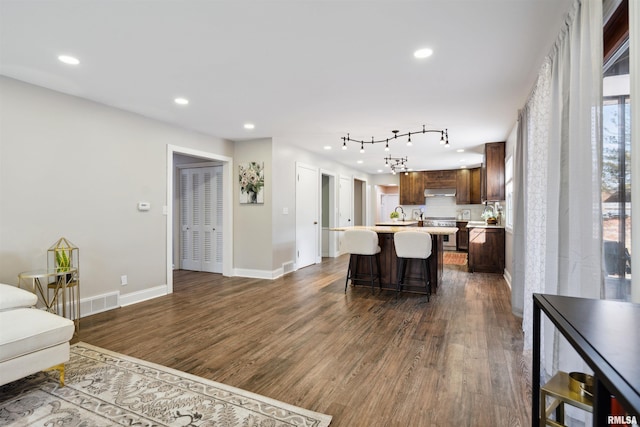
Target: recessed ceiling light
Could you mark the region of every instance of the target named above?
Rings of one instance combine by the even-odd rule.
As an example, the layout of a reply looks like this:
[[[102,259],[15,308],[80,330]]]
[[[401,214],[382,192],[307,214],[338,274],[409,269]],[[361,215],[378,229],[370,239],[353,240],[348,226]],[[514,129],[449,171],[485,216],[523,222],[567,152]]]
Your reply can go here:
[[[461,153],[465,151],[464,149],[457,149],[456,151],[459,153]]]
[[[389,186],[397,186],[398,184],[393,183],[391,184],[386,184]]]
[[[255,125],[251,123],[245,123],[244,126],[245,129],[250,130],[255,128]]]
[[[324,146],[323,148],[326,150],[330,150],[333,148],[330,146]]]
[[[463,162],[467,160],[463,158],[464,159],[460,159],[459,162]]]
[[[425,48],[417,50],[414,53],[414,57],[417,58],[425,58],[429,57],[433,54],[433,50],[429,48]]]
[[[362,164],[364,162],[362,160],[358,160],[357,162],[358,164]]]
[[[174,102],[179,105],[187,105],[189,104],[189,100],[185,98],[179,97],[174,99]]]
[[[377,171],[378,173],[382,173],[384,171],[382,169],[378,169]]]
[[[76,58],[68,55],[60,55],[59,57],[58,55],[58,60],[66,64],[71,65],[77,65],[80,63],[79,59]]]
[[[459,168],[464,169],[468,166],[464,165],[463,165]]]

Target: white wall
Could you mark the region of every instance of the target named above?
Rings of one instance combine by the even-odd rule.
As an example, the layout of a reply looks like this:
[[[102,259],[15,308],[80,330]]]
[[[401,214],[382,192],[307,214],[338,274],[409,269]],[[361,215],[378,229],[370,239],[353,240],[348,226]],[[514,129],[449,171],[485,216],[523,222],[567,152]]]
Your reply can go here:
[[[353,177],[366,181],[370,186],[370,176],[332,161],[321,156],[299,148],[293,145],[290,139],[279,137],[273,137],[273,186],[278,190],[273,192],[272,202],[273,220],[273,269],[281,269],[283,265],[295,261],[295,252],[296,248],[295,233],[295,166],[296,162],[312,165],[336,175],[336,182],[339,182],[339,175]],[[283,214],[283,208],[288,208],[288,214]]]
[[[270,138],[256,140],[236,142],[234,153],[234,170],[232,174],[234,181],[234,267],[237,274],[242,276],[270,278],[273,263],[272,238],[272,195],[274,191],[274,169],[272,165],[272,142]],[[264,204],[240,204],[240,186],[238,175],[240,165],[251,161],[264,162]],[[293,176],[289,179],[293,180]]]
[[[137,115],[0,76],[0,282],[15,284],[21,271],[46,267],[46,249],[62,235],[80,247],[81,298],[117,291],[127,294],[166,284],[166,217],[161,210],[167,203],[167,144],[186,147],[231,157],[234,153],[232,142],[181,129]],[[138,212],[136,206],[139,201],[151,202],[151,211]],[[127,274],[129,283],[126,287],[120,286],[120,275]]]

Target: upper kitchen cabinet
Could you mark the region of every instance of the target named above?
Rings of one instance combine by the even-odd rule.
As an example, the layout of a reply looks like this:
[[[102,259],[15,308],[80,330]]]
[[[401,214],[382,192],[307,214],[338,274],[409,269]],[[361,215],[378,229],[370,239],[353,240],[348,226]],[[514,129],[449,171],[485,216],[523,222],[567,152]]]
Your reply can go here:
[[[481,204],[481,199],[480,194],[481,190],[480,179],[481,172],[480,168],[476,168],[472,169],[461,169],[457,171],[456,182],[456,204],[462,205],[467,204]]]
[[[484,201],[501,201],[505,200],[505,142],[485,143],[484,156],[484,161],[481,170],[481,199]]]
[[[470,204],[482,204],[481,189],[481,168],[479,167],[470,170]]]
[[[424,188],[431,189],[453,189],[457,187],[457,170],[437,170],[435,171],[424,171]]]
[[[425,188],[424,179],[424,172],[408,172],[408,174],[400,173],[400,192],[399,203],[402,205],[423,205],[425,201],[424,192]]]

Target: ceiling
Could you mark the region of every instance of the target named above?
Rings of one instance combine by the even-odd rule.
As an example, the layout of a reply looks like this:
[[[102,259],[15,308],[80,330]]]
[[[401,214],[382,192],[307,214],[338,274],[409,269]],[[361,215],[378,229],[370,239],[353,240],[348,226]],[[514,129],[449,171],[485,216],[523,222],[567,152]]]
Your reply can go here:
[[[366,140],[387,138],[395,128],[402,133],[423,129],[448,129],[451,148],[443,148],[436,133],[414,136],[411,148],[400,140],[390,143],[392,157],[408,157],[408,166],[416,170],[451,169],[480,163],[483,142],[505,141],[531,88],[541,63],[555,39],[572,0],[376,0],[236,0],[220,1],[0,0],[0,74],[211,135],[236,141],[268,137],[280,138],[364,172],[375,174],[383,170],[384,144],[366,145],[364,154],[359,153],[359,144],[351,143],[346,152],[340,149],[344,135]],[[78,66],[65,65],[56,58],[63,53],[79,58]],[[414,50],[427,47],[433,50],[431,58],[415,59]],[[190,104],[178,107],[172,100],[185,96]],[[254,123],[255,129],[245,130],[244,123]]]

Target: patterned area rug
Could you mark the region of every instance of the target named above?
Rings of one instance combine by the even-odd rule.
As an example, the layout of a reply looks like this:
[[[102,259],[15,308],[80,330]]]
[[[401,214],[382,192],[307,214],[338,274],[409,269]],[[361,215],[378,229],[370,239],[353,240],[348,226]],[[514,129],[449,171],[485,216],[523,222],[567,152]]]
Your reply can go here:
[[[467,254],[458,252],[444,252],[443,257],[443,263],[449,265],[467,265]]]
[[[71,346],[71,359],[66,365],[66,376],[65,387],[60,388],[56,372],[39,373],[0,387],[0,426],[89,426],[94,427],[119,425],[144,426],[228,426],[258,427],[295,426],[329,426],[332,417],[300,408],[262,396],[175,370],[82,343]]]

